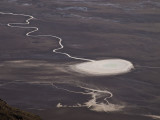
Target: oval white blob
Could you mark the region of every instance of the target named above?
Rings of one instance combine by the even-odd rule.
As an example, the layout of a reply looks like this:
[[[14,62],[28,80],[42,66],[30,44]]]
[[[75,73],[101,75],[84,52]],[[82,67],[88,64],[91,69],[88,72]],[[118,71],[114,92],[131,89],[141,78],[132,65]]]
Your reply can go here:
[[[132,71],[130,70],[134,68],[134,67],[132,63],[126,60],[118,59],[109,59],[105,60],[101,60],[90,62],[85,62],[73,65],[70,66],[70,68],[74,71],[84,74],[91,75],[99,76],[104,75],[116,75],[126,73]]]

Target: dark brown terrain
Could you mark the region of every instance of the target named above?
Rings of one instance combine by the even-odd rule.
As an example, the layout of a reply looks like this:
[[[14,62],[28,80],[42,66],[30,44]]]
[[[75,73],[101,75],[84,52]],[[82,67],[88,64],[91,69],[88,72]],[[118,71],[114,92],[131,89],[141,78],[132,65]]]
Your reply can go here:
[[[56,54],[52,52],[54,48],[59,48],[58,39],[49,37],[28,37],[24,35],[32,29],[11,28],[6,25],[8,23],[23,23],[29,18],[19,15],[17,16],[0,14],[0,98],[4,100],[9,104],[18,108],[37,114],[45,120],[117,120],[150,120],[159,119],[160,113],[160,38],[160,0],[0,0],[0,12],[33,15],[36,19],[30,20],[30,25],[25,26],[35,26],[39,28],[38,32],[33,33],[35,36],[40,34],[47,35],[49,34],[61,37],[63,40],[64,49],[60,50],[62,52],[66,52],[74,56],[97,60],[112,58],[116,58],[125,59],[132,62],[136,68],[133,71],[127,74],[115,76],[101,76],[97,77],[91,76],[86,76],[72,72],[67,69],[67,66],[77,63],[83,62],[83,61],[71,59],[64,55],[60,54]],[[73,89],[77,90],[76,86],[82,85],[89,88],[99,89],[101,90],[106,89],[112,92],[114,96],[109,101],[116,104],[124,105],[126,107],[120,111],[112,112],[98,112],[92,111],[88,108],[56,108],[56,106],[59,102],[64,104],[71,105],[78,103],[83,103],[88,100],[91,96],[70,93],[65,91],[56,89],[53,84],[64,87],[70,90]],[[157,118],[146,117],[147,115],[156,115]]]
[[[3,120],[41,120],[40,117],[37,116],[27,112],[22,111],[18,109],[14,108],[10,106],[4,101],[0,99],[0,119]]]

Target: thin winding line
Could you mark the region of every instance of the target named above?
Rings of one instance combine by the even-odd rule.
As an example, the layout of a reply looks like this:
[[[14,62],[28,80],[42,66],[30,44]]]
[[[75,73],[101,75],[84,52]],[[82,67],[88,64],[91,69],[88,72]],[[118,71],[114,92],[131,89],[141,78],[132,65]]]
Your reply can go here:
[[[84,87],[80,86],[78,87],[89,91],[92,91],[87,93],[83,92],[78,92],[70,90],[64,88],[58,87],[53,83],[51,85],[57,89],[60,89],[68,92],[77,94],[90,95],[92,96],[92,101],[93,99],[96,103],[96,96],[99,95],[95,93],[109,94],[109,96],[107,96],[104,98],[104,102],[105,100],[109,106],[110,102],[107,100],[113,97],[113,95],[110,91],[104,90],[98,90]],[[89,108],[92,106],[87,107]]]
[[[64,52],[60,52],[58,51],[64,48],[64,47],[62,43],[62,38],[56,36],[50,35],[30,35],[33,33],[39,30],[39,28],[37,27],[30,27],[16,26],[19,25],[28,25],[30,24],[30,20],[35,19],[36,19],[36,18],[30,15],[23,14],[19,14],[9,13],[0,12],[0,14],[4,14],[3,15],[7,14],[16,16],[20,15],[21,16],[30,17],[24,21],[26,22],[24,23],[8,23],[7,26],[10,27],[14,27],[26,29],[34,29],[29,32],[25,34],[27,35],[25,36],[36,37],[50,37],[55,38],[59,40],[59,43],[60,47],[55,49],[53,49],[53,53],[62,54],[68,56],[68,57],[73,59],[86,61],[93,62],[94,60],[83,58],[75,57],[70,55],[70,54]]]

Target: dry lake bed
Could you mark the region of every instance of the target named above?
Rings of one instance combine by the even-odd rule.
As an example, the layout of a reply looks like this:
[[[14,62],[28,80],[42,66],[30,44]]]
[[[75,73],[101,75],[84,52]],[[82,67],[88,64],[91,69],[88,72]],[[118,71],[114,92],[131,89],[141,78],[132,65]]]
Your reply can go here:
[[[156,120],[160,119],[160,0],[1,0],[0,3],[0,98],[4,100],[10,105],[38,115],[44,120],[134,120]],[[96,61],[106,62],[106,60],[118,60],[118,64],[113,62],[101,65]],[[110,72],[121,71],[122,74],[106,74],[107,69]],[[119,64],[120,61],[125,61],[125,64]]]

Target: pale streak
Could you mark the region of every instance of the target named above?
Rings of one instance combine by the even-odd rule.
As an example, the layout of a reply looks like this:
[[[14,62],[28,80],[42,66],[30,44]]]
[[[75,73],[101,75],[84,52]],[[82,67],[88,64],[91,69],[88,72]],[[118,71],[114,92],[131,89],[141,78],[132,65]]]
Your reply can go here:
[[[144,115],[144,116],[152,118],[156,120],[160,120],[160,115]]]
[[[138,65],[134,67],[138,68],[142,68],[155,69],[160,69],[160,67],[156,67],[148,66],[142,66]]]

